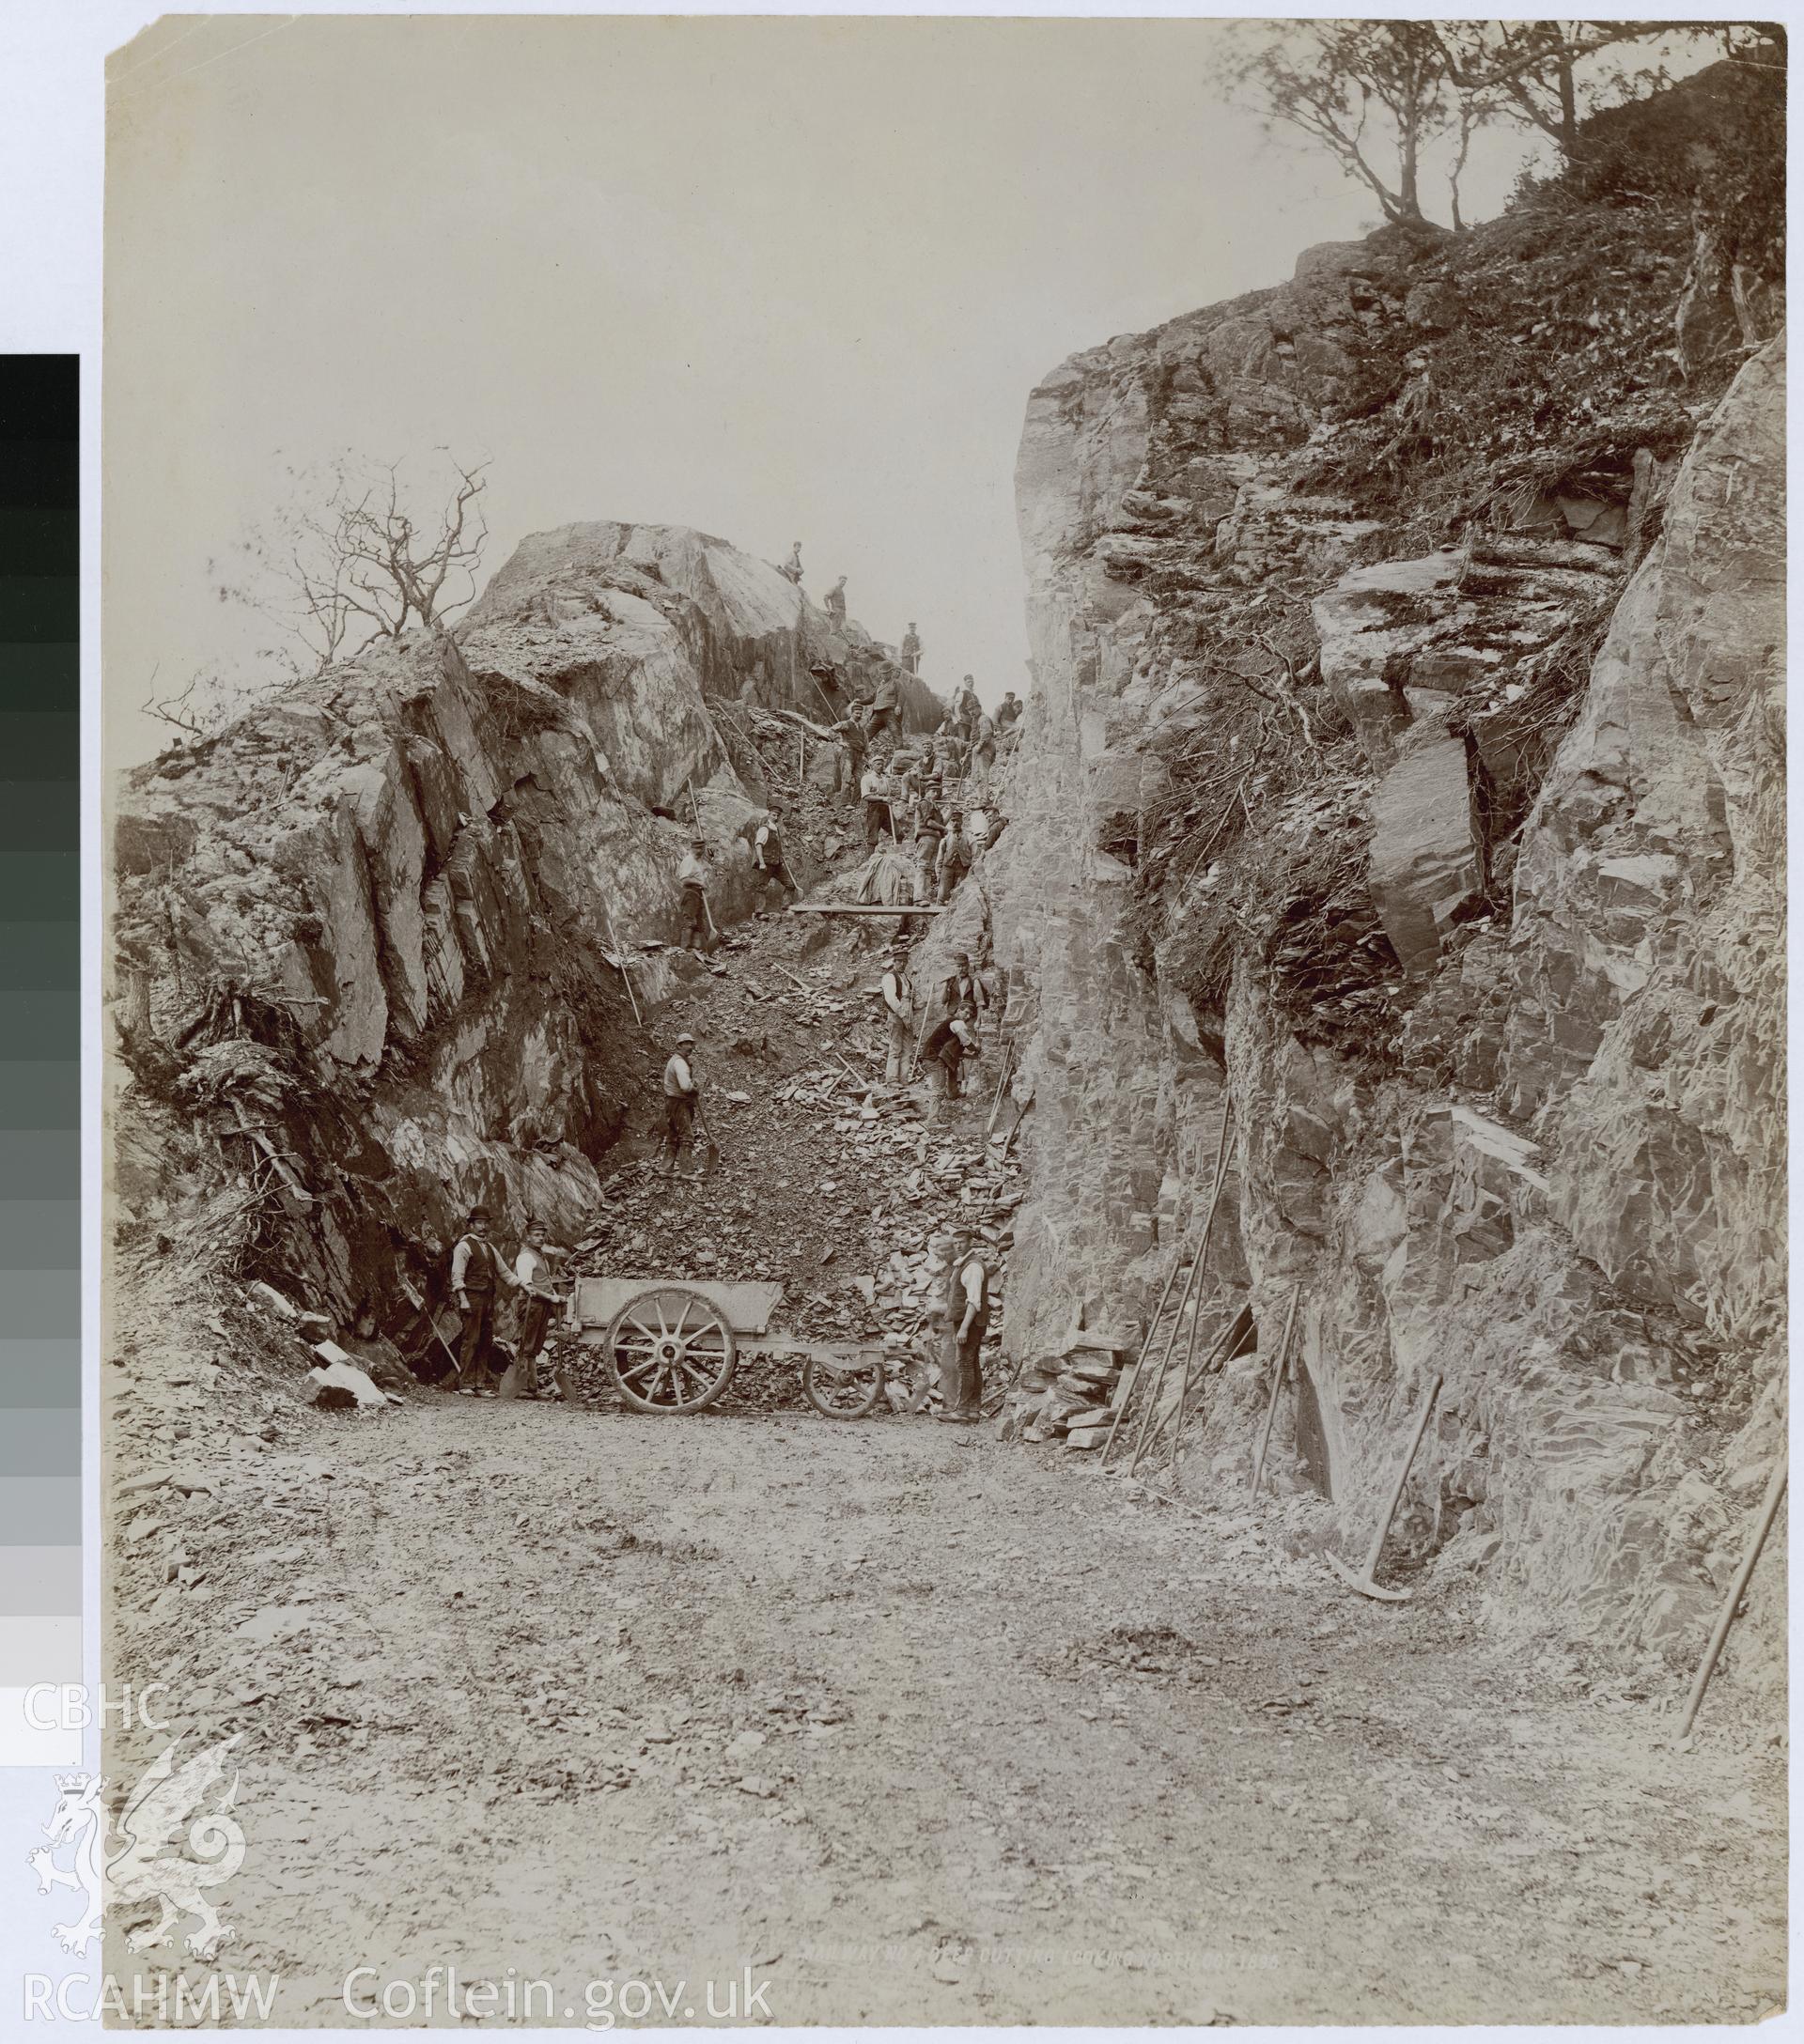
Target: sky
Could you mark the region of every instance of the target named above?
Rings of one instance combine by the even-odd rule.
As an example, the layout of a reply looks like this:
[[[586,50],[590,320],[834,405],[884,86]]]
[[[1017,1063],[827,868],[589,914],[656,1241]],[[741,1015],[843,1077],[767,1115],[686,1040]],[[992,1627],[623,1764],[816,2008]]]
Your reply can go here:
[[[774,562],[800,537],[813,597],[846,574],[850,614],[888,642],[917,621],[932,682],[972,672],[986,699],[1026,687],[1026,641],[1011,477],[1027,393],[1067,354],[1289,275],[1301,249],[1375,226],[1375,206],[1325,160],[1265,136],[1256,114],[1221,104],[1220,22],[878,19],[263,18],[167,18],[114,57],[109,75],[104,419],[104,638],[110,763],[128,766],[168,737],[136,705],[211,663],[253,672],[268,621],[218,599],[216,563],[284,501],[288,475],[344,451],[428,472],[439,447],[488,464],[489,572],[529,533],[584,519],[692,524]],[[1468,219],[1499,209],[1525,145],[1507,133],[1487,139],[1463,187]]]

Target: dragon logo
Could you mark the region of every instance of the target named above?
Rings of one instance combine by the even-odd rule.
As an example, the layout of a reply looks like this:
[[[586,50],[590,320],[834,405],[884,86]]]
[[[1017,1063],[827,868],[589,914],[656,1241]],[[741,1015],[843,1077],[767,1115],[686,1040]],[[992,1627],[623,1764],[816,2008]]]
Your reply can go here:
[[[118,1819],[110,1850],[102,1776],[57,1774],[58,1804],[43,1829],[49,1844],[26,1854],[44,1896],[60,1886],[82,1892],[86,1906],[78,1922],[53,1927],[53,1934],[67,1952],[81,1957],[101,1934],[102,1910],[156,1903],[159,1920],[128,1935],[132,1951],[170,1943],[172,1928],[187,1914],[199,1918],[197,1928],[181,1942],[188,1952],[207,1961],[233,1936],[207,1893],[231,1880],[243,1862],[245,1836],[231,1813],[240,1785],[235,1769],[226,1787],[227,1755],[241,1735],[233,1735],[177,1765],[179,1739],[169,1743],[135,1786]],[[73,1843],[72,1865],[58,1866],[54,1856],[58,1848]]]

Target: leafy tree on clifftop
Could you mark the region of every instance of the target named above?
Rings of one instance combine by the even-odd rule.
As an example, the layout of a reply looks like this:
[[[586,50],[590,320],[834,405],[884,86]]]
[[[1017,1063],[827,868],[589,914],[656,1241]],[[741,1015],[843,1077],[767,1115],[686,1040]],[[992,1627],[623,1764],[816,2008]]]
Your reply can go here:
[[[1723,23],[1536,21],[1398,22],[1322,20],[1245,23],[1235,32],[1238,52],[1228,67],[1229,95],[1261,107],[1270,126],[1289,126],[1323,147],[1376,197],[1387,222],[1423,223],[1421,189],[1425,153],[1447,139],[1453,223],[1459,227],[1459,179],[1475,130],[1491,121],[1506,121],[1547,136],[1570,166],[1586,158],[1586,117],[1605,105],[1643,98],[1672,82],[1668,58],[1700,60],[1714,49],[1734,61],[1769,68],[1782,61],[1782,31],[1755,24]]]
[[[1229,67],[1233,89],[1263,105],[1270,122],[1290,125],[1322,146],[1374,194],[1389,222],[1423,222],[1419,188],[1423,147],[1457,121],[1457,106],[1441,44],[1432,23],[1371,21],[1299,21],[1274,24],[1248,24],[1240,33],[1240,51]]]

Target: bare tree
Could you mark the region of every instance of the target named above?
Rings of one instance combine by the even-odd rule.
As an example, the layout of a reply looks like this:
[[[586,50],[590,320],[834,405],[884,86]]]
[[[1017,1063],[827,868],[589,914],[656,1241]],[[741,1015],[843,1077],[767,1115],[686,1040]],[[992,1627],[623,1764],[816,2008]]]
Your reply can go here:
[[[1444,48],[1431,24],[1418,22],[1298,20],[1248,25],[1231,70],[1235,89],[1261,103],[1270,122],[1291,126],[1323,146],[1373,193],[1390,222],[1423,221],[1419,190],[1423,147],[1455,122],[1458,113]]]
[[[345,455],[317,472],[297,476],[292,500],[241,547],[241,572],[221,585],[221,596],[274,617],[303,649],[289,664],[298,673],[318,673],[378,642],[397,640],[411,629],[441,626],[474,597],[488,531],[482,509],[486,464],[470,465],[447,456],[452,480],[428,516],[415,510],[418,495],[405,485],[400,462],[375,466]]]
[[[177,736],[169,742],[176,747],[200,743],[215,735],[248,706],[260,691],[253,680],[211,667],[194,672],[180,689],[158,694],[160,665],[153,669],[140,713],[169,727]]]

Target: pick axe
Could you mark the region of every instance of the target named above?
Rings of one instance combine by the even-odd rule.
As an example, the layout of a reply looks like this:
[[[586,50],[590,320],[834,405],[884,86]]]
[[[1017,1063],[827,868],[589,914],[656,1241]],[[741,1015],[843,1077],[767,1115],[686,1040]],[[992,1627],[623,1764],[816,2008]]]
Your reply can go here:
[[[1423,1399],[1408,1442],[1397,1468],[1390,1496],[1361,1570],[1358,1574],[1339,1556],[1330,1552],[1325,1559],[1349,1588],[1369,1598],[1389,1602],[1407,1601],[1410,1591],[1382,1587],[1376,1583],[1375,1572],[1416,1453],[1427,1425],[1442,1379],[1436,1373]]]

